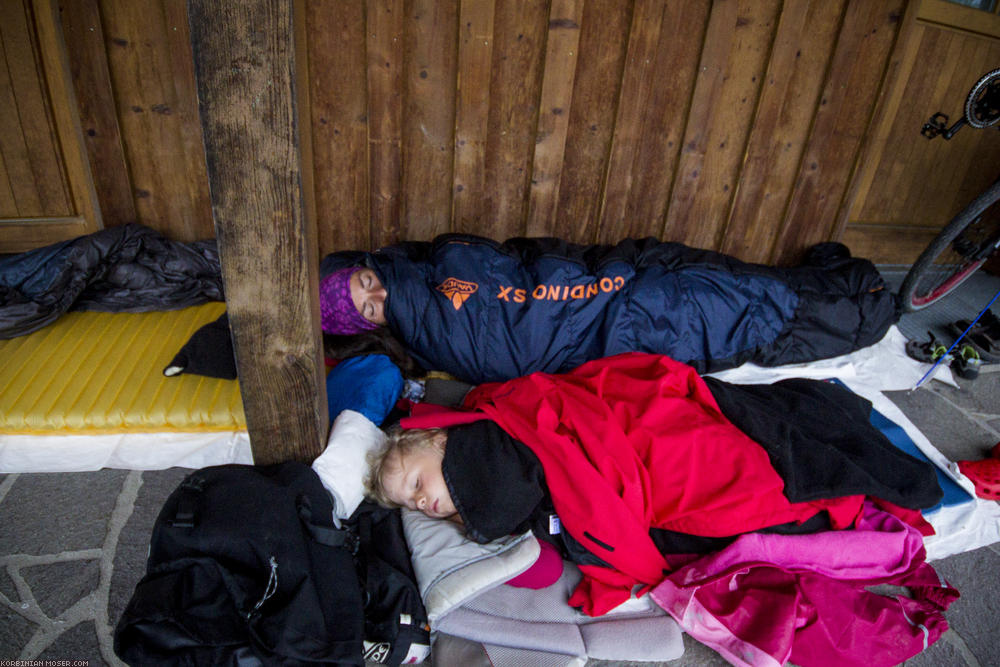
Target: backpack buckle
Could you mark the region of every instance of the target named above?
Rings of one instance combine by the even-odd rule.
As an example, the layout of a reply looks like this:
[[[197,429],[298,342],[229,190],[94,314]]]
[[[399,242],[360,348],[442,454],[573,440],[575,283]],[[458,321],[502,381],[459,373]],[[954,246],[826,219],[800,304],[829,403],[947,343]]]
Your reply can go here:
[[[178,501],[174,517],[170,522],[171,526],[178,528],[194,528],[195,524],[196,504],[190,499],[184,498]]]
[[[344,547],[349,550],[352,556],[357,555],[360,547],[360,537],[353,531],[345,529],[344,536]]]

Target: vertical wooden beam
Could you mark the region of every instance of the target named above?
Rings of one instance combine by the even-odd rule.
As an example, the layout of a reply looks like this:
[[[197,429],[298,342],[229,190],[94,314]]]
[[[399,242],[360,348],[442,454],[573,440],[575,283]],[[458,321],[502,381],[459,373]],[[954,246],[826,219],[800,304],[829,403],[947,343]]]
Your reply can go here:
[[[317,233],[309,212],[308,175],[311,165],[303,164],[299,147],[305,129],[297,108],[307,90],[304,50],[296,46],[296,23],[304,18],[303,0],[189,0],[189,18],[214,217],[245,412],[255,463],[264,464],[294,459],[308,462],[321,451],[328,425],[319,319]],[[306,108],[300,106],[303,122],[307,120]]]

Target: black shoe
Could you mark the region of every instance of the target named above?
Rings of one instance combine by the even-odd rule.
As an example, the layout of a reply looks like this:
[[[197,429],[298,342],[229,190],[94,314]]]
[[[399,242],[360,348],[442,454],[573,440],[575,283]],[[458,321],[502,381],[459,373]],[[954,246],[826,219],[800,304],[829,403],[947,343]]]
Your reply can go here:
[[[985,315],[993,315],[988,311],[970,330],[970,320],[960,320],[953,322],[949,325],[949,331],[957,337],[968,331],[963,339],[963,343],[967,343],[974,348],[983,362],[988,363],[1000,363],[1000,335],[991,335],[991,327],[984,325],[984,320],[988,319]],[[1000,329],[1000,321],[997,321],[998,327]]]
[[[928,331],[929,340],[925,343],[920,343],[912,339],[906,343],[905,350],[908,356],[918,361],[926,363],[934,363],[944,356],[947,351],[947,347],[935,338],[932,332]],[[944,363],[948,363],[952,359],[946,358]]]
[[[963,344],[959,352],[955,357],[951,364],[952,370],[958,374],[960,378],[972,380],[977,378],[979,374],[980,368],[982,362],[976,350],[970,345]]]
[[[987,310],[977,323],[980,326],[984,329],[987,335],[995,341],[1000,341],[1000,319],[991,310]]]

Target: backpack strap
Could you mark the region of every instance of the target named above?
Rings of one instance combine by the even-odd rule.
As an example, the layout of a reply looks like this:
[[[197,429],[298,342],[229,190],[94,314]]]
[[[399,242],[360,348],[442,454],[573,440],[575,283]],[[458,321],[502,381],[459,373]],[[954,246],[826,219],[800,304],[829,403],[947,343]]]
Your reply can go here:
[[[360,552],[362,585],[366,598],[369,602],[387,594],[385,588],[392,581],[385,578],[387,571],[392,571],[398,582],[405,577],[380,558],[374,546],[374,518],[372,512],[365,512],[358,514],[356,522],[357,533],[360,543]],[[366,636],[366,657],[373,651],[384,651],[388,647],[388,652],[380,653],[380,662],[387,665],[401,665],[410,655],[412,649],[414,655],[427,656],[419,651],[418,645],[430,645],[429,628],[425,628],[422,623],[406,610],[397,607],[398,615],[391,619],[395,626],[396,635],[387,647],[385,642],[370,645]],[[419,605],[419,595],[414,581],[413,588]],[[366,601],[366,615],[371,611]],[[382,562],[384,567],[378,568],[376,562]]]
[[[178,495],[173,518],[168,520],[170,525],[177,528],[194,528],[196,523],[196,510],[198,505],[194,496],[202,492],[205,482],[204,478],[196,474],[192,474],[187,477],[178,488]]]
[[[308,533],[317,543],[331,547],[342,547],[348,549],[352,555],[357,554],[359,546],[359,537],[347,527],[339,528],[321,525],[313,522],[311,507],[307,497],[301,496],[297,504],[300,518]]]
[[[307,495],[300,495],[297,500],[298,513],[303,524],[314,541],[325,546],[347,548],[353,556],[359,551],[359,537],[348,529],[318,524],[313,521],[311,504]],[[197,495],[203,491],[205,480],[197,474],[191,474],[178,488],[178,495],[173,517],[169,519],[170,525],[177,528],[194,528],[197,522]]]

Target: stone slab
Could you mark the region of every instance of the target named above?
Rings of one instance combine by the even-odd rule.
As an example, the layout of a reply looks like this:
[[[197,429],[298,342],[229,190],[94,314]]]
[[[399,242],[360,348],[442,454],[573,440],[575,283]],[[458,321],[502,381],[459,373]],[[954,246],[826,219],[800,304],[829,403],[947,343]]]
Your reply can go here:
[[[927,649],[903,663],[904,667],[935,667],[952,666],[956,667],[970,664],[966,661],[966,656],[961,648],[962,640],[953,630],[949,630],[936,642]]]
[[[968,415],[960,405],[946,399],[934,390],[922,388],[915,391],[885,392],[886,396],[895,403],[942,454],[952,461],[982,458],[985,452],[995,442],[994,435],[987,427]]]
[[[963,409],[969,416],[986,421],[993,419],[1000,418],[1000,373],[983,373],[974,380],[968,380],[957,377],[958,388],[936,381],[929,383],[928,387],[935,393],[951,403]]]
[[[5,569],[0,569],[0,594],[12,601],[20,600],[14,583],[8,574]]]
[[[173,468],[159,471],[143,471],[142,484],[138,491],[131,515],[119,535],[118,548],[113,560],[114,574],[109,595],[108,619],[112,626],[116,625],[133,593],[135,586],[145,573],[145,567],[153,525],[166,498],[192,470]]]
[[[27,567],[20,570],[20,574],[29,587],[34,598],[42,612],[47,616],[54,619],[78,601],[98,588],[100,581],[100,563],[98,559],[90,558]]]
[[[0,660],[19,658],[22,647],[26,645],[35,633],[37,626],[5,605],[0,605]]]
[[[82,661],[90,667],[103,667],[109,663],[102,656],[94,622],[86,621],[76,625],[58,636],[54,642],[39,655],[37,659],[42,664],[55,664],[59,661],[69,665],[74,661]]]
[[[65,551],[101,548],[106,538],[108,521],[128,471],[104,469],[99,471],[75,473],[71,475],[56,473],[21,473],[0,504],[0,554],[51,554]]]
[[[956,555],[933,564],[938,573],[961,593],[961,597],[953,603],[946,614],[950,627],[958,634],[981,665],[1000,665],[1000,575],[1000,555],[992,548],[981,548],[970,552]]]

